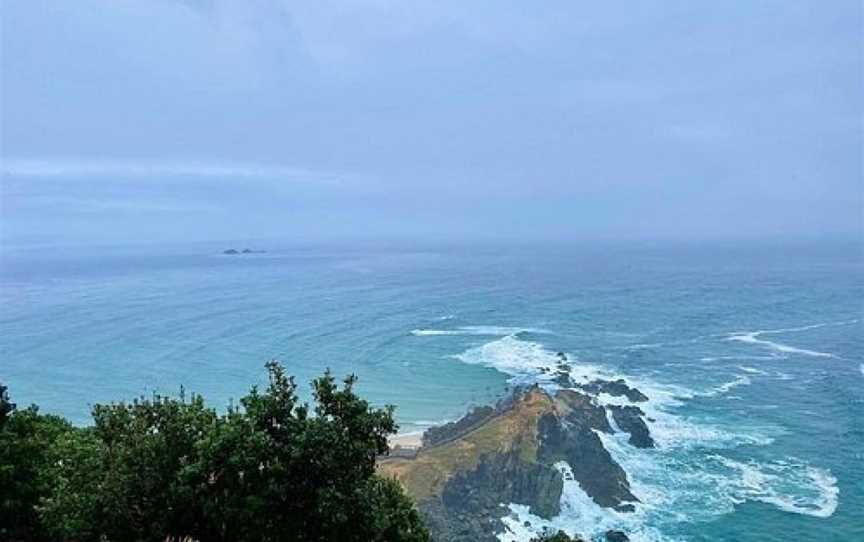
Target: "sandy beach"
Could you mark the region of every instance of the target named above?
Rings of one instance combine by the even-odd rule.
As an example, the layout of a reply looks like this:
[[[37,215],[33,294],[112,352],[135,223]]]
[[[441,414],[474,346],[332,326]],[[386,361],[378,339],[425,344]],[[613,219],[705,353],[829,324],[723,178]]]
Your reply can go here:
[[[408,448],[419,448],[422,444],[422,432],[416,431],[414,432],[398,434],[390,437],[389,441],[391,448],[397,447]]]

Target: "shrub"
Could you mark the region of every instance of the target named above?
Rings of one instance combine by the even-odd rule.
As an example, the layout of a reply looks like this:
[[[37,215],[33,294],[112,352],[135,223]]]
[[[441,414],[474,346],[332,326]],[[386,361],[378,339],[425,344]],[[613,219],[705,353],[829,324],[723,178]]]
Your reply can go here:
[[[394,481],[380,478],[375,473],[376,457],[388,452],[387,438],[397,430],[390,407],[376,410],[353,392],[354,376],[345,379],[341,388],[329,372],[313,382],[314,408],[299,402],[294,381],[277,362],[268,363],[269,385],[262,393],[255,387],[223,416],[206,406],[201,396],[173,398],[158,396],[126,403],[98,405],[93,409],[94,427],[74,428],[58,417],[40,415],[35,407],[13,413],[0,431],[0,487],[13,489],[3,495],[0,538],[15,540],[55,540],[160,541],[187,537],[211,541],[267,541],[426,542],[429,536],[414,506]]]

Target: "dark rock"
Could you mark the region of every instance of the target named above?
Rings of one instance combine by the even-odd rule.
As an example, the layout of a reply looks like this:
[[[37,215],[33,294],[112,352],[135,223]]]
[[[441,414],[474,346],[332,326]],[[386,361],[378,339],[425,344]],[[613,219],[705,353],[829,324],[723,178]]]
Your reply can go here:
[[[573,390],[559,390],[555,397],[567,406],[569,412],[566,417],[567,422],[577,428],[587,427],[611,434],[613,432],[603,407],[596,404],[590,396]]]
[[[618,509],[626,502],[639,502],[631,492],[626,473],[603,446],[601,441],[595,430],[611,433],[611,428],[603,408],[594,404],[588,396],[568,390],[561,390],[557,396],[565,401],[571,411],[562,419],[551,413],[544,414],[538,422],[538,439],[540,444],[537,460],[548,465],[564,460],[569,464],[575,478],[586,493],[599,505]]]
[[[444,542],[497,542],[498,538],[495,533],[503,531],[505,525],[497,518],[492,522],[483,522],[480,518],[462,515],[454,515],[446,509],[440,499],[430,499],[418,505],[427,527],[433,535],[433,540]],[[500,516],[504,515],[502,510]]]
[[[560,513],[560,501],[563,483],[560,473],[553,468],[542,464],[523,461],[517,454],[510,452],[484,456],[474,470],[458,472],[446,483],[439,499],[433,498],[420,503],[419,507],[437,540],[457,542],[481,542],[498,540],[495,533],[502,532],[504,526],[500,519],[505,513],[500,503],[514,503],[527,505],[533,514],[548,519]]]
[[[606,542],[629,542],[629,538],[624,532],[616,530],[608,530],[605,534]]]
[[[485,456],[473,471],[465,471],[458,473],[446,484],[442,493],[442,500],[447,508],[472,512],[472,502],[496,514],[500,514],[499,503],[515,503],[528,505],[532,514],[548,519],[560,513],[560,501],[563,483],[560,473],[552,467],[536,463],[525,462],[513,452]]]
[[[532,513],[549,519],[560,513],[560,502],[565,477],[576,482],[599,505],[624,512],[633,512],[638,499],[632,494],[626,474],[605,448],[598,434],[613,432],[608,411],[586,392],[569,389],[560,389],[553,395],[535,385],[527,388],[517,388],[492,407],[475,408],[458,421],[428,430],[424,437],[424,444],[413,457],[385,457],[378,463],[382,474],[397,478],[415,499],[435,541],[442,542],[494,542],[506,527],[500,519],[508,514],[507,503],[527,505]],[[637,421],[642,421],[641,409],[621,410],[615,426],[638,426]],[[560,472],[554,465],[565,460],[570,468]],[[631,436],[639,429],[631,429]]]
[[[648,401],[648,397],[636,388],[632,388],[627,385],[623,379],[619,379],[614,381],[602,380],[594,380],[586,384],[579,385],[583,390],[592,394],[606,393],[615,396],[623,396],[633,402],[643,402]]]
[[[456,422],[452,422],[439,426],[431,427],[425,431],[422,437],[423,446],[432,446],[447,442],[463,435],[495,415],[496,409],[489,406],[483,406],[475,408]]]
[[[557,353],[558,360],[556,368],[556,376],[553,381],[562,387],[573,387],[573,382],[570,376],[571,367],[567,362],[567,356],[562,351]]]
[[[228,255],[235,255],[240,253],[235,249],[228,249],[223,251],[223,254]]]
[[[608,407],[611,412],[616,423],[621,430],[630,434],[629,443],[640,448],[651,448],[656,445],[643,418],[645,413],[638,407],[629,405],[627,406],[619,406],[613,405]]]
[[[569,371],[564,371],[560,370],[556,373],[556,377],[552,380],[561,387],[568,388],[573,386],[573,382],[570,376]]]

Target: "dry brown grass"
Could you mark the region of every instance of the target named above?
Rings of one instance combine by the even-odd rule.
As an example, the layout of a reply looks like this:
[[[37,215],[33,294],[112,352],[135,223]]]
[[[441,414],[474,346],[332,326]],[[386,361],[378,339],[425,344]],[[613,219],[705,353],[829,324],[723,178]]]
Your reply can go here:
[[[490,419],[468,433],[454,440],[433,447],[421,449],[415,458],[387,458],[379,462],[379,471],[384,475],[397,479],[411,496],[419,502],[440,492],[448,478],[458,471],[474,469],[482,456],[489,453],[517,451],[523,460],[531,462],[536,461],[537,447],[537,422],[543,413],[555,409],[555,402],[543,392],[535,389],[527,393],[516,402],[511,409]]]

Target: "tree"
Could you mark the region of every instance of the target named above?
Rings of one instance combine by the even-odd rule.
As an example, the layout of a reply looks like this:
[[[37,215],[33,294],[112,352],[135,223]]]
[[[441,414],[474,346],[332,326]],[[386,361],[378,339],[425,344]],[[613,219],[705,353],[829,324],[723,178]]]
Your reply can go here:
[[[14,525],[14,531],[0,531],[0,539],[32,540],[143,542],[190,536],[196,540],[223,541],[321,542],[335,540],[350,542],[428,542],[429,536],[414,506],[396,482],[375,475],[376,458],[388,451],[387,437],[397,430],[390,407],[376,410],[353,392],[355,377],[346,378],[341,388],[329,372],[313,382],[314,410],[299,402],[294,381],[277,362],[268,363],[269,385],[262,393],[255,387],[223,416],[206,406],[201,396],[159,397],[93,407],[94,427],[74,428],[59,418],[39,415],[35,408],[14,413],[0,433],[4,452],[0,460],[0,483],[18,481],[8,500],[4,489],[2,525]]]
[[[380,540],[425,541],[428,535],[415,509],[396,484],[375,476],[375,459],[388,451],[387,437],[396,431],[391,408],[374,409],[353,393],[354,377],[347,378],[341,390],[329,372],[312,383],[316,405],[312,416],[307,405],[298,403],[295,384],[277,363],[268,365],[270,386],[263,395],[254,388],[241,402],[242,408],[228,413],[201,444],[199,459],[183,473],[201,503],[205,503],[199,523],[206,529],[189,534],[206,540],[343,541],[371,542]]]
[[[0,382],[0,429],[2,429],[8,418],[15,409],[16,405],[10,401],[8,394],[7,387]]]
[[[43,531],[38,515],[38,504],[51,493],[51,480],[47,472],[52,458],[48,451],[58,437],[72,430],[72,426],[60,417],[48,415],[41,415],[35,405],[23,410],[15,410],[0,427],[0,540],[25,540],[38,539]]]
[[[100,510],[107,504],[104,493],[99,488],[105,471],[102,445],[92,428],[64,432],[48,448],[48,460],[46,464],[46,477],[50,484],[48,494],[41,498],[38,506],[41,529],[48,540],[71,542],[87,542],[100,539]]]

